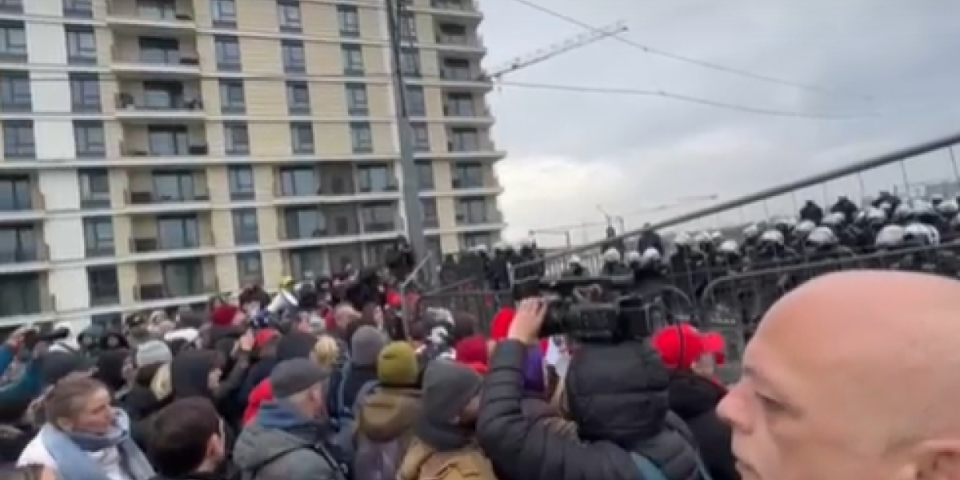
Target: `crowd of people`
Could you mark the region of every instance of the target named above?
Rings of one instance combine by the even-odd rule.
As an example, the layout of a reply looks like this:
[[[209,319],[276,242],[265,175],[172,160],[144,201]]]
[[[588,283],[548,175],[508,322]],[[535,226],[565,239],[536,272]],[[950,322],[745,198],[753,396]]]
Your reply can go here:
[[[727,438],[729,433],[713,412],[726,389],[710,375],[723,350],[691,327],[663,330],[653,342],[596,347],[561,338],[540,341],[538,334],[546,309],[543,300],[530,299],[498,312],[486,334],[479,327],[483,320],[462,313],[431,309],[406,320],[392,304],[391,292],[352,283],[318,287],[316,303],[271,300],[266,308],[263,292],[245,292],[227,301],[212,301],[209,311],[131,316],[122,331],[82,332],[77,338],[39,339],[26,327],[11,334],[0,349],[0,369],[21,365],[18,375],[7,375],[0,391],[0,458],[5,478],[87,480],[217,479],[284,480],[338,479],[349,480],[435,479],[630,478],[653,471],[670,479],[738,479]],[[279,304],[283,308],[264,318],[261,312]],[[613,379],[622,387],[610,391]]]

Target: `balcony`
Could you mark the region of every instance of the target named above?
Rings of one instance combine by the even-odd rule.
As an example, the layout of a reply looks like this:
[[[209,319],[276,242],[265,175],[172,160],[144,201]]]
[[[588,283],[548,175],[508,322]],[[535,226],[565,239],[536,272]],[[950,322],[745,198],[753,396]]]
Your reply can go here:
[[[128,191],[126,193],[127,204],[132,206],[141,205],[170,204],[181,204],[188,203],[209,202],[211,197],[206,193],[189,193],[185,192],[175,195],[159,193],[151,191]]]
[[[164,255],[156,255],[157,259],[171,257],[165,252],[179,252],[183,255],[174,255],[187,258],[203,254],[196,251],[214,246],[214,235],[211,224],[211,218],[209,214],[191,214],[169,214],[153,216],[131,216],[131,238],[129,242],[129,248],[132,253],[144,254],[164,252]]]
[[[138,96],[128,93],[119,93],[116,97],[116,115],[119,120],[147,122],[152,123],[178,123],[186,121],[203,121],[205,117],[202,100],[198,97],[189,99],[182,97],[171,98],[170,102],[165,104],[159,103],[152,103],[142,96]]]
[[[151,5],[144,5],[136,0],[107,0],[107,23],[115,32],[159,35],[168,34],[191,34],[195,33],[197,26],[191,2],[183,0],[177,1],[157,2]]]
[[[395,200],[399,194],[399,183],[394,176],[392,163],[378,163],[376,164],[353,164],[325,165],[317,167],[304,167],[280,168],[274,188],[274,196],[281,200],[283,205],[314,204],[319,201],[325,203],[349,203],[360,201]]]
[[[467,20],[473,22],[478,22],[484,17],[478,8],[476,0],[417,0],[408,8],[412,11],[421,11],[425,13],[429,13],[441,19],[448,20]]]
[[[333,237],[356,236],[362,234],[359,221],[359,208],[355,205],[327,205],[319,207],[311,206],[284,208],[278,221],[278,237],[283,241],[293,241]]]
[[[166,165],[177,164],[176,158],[191,157],[200,157],[209,155],[209,147],[206,141],[206,131],[203,125],[184,125],[156,124],[152,123],[148,125],[132,124],[126,124],[122,126],[122,140],[119,147],[122,157],[142,157],[163,158]],[[190,163],[188,160],[180,163]]]
[[[443,23],[436,26],[435,44],[441,49],[451,52],[482,55],[486,54],[486,49],[482,42],[481,37],[475,33],[476,28],[458,24]]]
[[[374,234],[393,233],[399,230],[400,225],[399,204],[391,202],[379,202],[375,203],[364,204],[360,206],[360,222],[363,234]]]
[[[45,195],[39,190],[36,177],[16,176],[4,178],[0,177],[0,189],[8,192],[6,196],[0,198],[0,224],[29,222],[43,220],[46,208]]]
[[[440,85],[443,87],[464,90],[478,90],[484,93],[492,89],[492,81],[485,76],[478,62],[474,62],[468,59],[457,57],[452,58],[446,57],[442,52],[438,54],[438,61],[439,69],[438,73]]]
[[[164,285],[164,283],[153,283],[137,285],[133,287],[133,295],[135,300],[139,302],[149,302],[167,300],[181,299],[185,297],[206,297],[213,294],[219,293],[219,288],[215,278],[208,279],[202,279],[202,283],[190,284],[185,284],[181,286]]]
[[[34,240],[43,234],[39,228],[10,227],[0,229],[0,239],[6,239],[4,248],[0,249],[0,274],[22,273],[40,270],[44,268],[44,264],[50,260],[49,246],[44,242]]]
[[[112,51],[112,61],[111,68],[114,74],[121,78],[162,79],[169,79],[198,78],[200,74],[200,63],[195,40],[181,41],[176,39],[121,36],[116,38]]]

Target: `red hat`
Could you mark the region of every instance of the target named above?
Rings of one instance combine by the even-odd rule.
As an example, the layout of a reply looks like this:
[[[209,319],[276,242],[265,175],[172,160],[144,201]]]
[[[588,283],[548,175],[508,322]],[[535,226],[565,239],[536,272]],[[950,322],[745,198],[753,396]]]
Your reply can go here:
[[[228,326],[232,325],[236,316],[240,312],[239,308],[231,304],[223,304],[214,309],[211,315],[211,321],[214,325],[221,326]]]
[[[725,365],[726,343],[724,337],[720,334],[716,332],[711,332],[703,335],[702,337],[702,341],[705,353],[713,355],[716,365]]]
[[[476,335],[460,340],[455,346],[456,359],[458,363],[467,364],[478,364],[487,365],[489,360],[489,352],[487,342],[484,336]]]
[[[690,369],[705,353],[703,338],[699,331],[691,325],[684,324],[662,328],[652,336],[652,345],[658,350],[665,365],[671,368]]]
[[[492,320],[490,334],[490,340],[499,341],[507,339],[512,322],[516,313],[514,309],[507,307],[502,307]],[[545,355],[549,347],[549,341],[544,339],[541,343],[541,353]]]
[[[278,331],[273,329],[264,329],[257,332],[255,336],[255,343],[254,341],[256,347],[261,347],[268,342],[275,338],[279,337],[280,335]]]

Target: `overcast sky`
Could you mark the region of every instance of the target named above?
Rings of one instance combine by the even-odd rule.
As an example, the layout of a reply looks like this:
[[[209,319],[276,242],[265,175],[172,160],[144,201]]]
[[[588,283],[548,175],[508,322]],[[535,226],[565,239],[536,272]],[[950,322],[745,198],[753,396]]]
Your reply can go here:
[[[505,235],[511,240],[526,236],[528,230],[603,221],[598,205],[609,213],[625,215],[628,228],[677,212],[683,208],[644,214],[642,210],[676,202],[677,198],[716,195],[728,198],[960,130],[960,3],[943,0],[869,0],[766,2],[739,0],[668,1],[626,0],[532,0],[538,4],[599,27],[623,20],[630,29],[622,36],[657,49],[799,84],[821,86],[835,93],[774,84],[667,59],[609,39],[572,51],[505,77],[505,81],[665,91],[748,107],[789,112],[862,117],[843,120],[791,118],[745,113],[654,97],[572,93],[505,86],[487,96],[497,118],[493,139],[509,156],[498,164],[499,177],[506,190],[500,201],[510,227]],[[578,34],[582,29],[512,0],[482,0],[484,41],[489,50],[488,67]],[[954,176],[950,157],[943,151],[908,163],[908,183]],[[860,197],[860,180],[850,179],[797,194],[797,201],[829,197],[832,202],[841,191]],[[870,191],[905,183],[899,165],[862,176]],[[739,216],[762,217],[765,209],[758,207],[696,225],[705,229],[710,222],[730,223]],[[792,210],[793,196],[767,206],[771,214]],[[563,237],[540,235],[541,243],[561,242]],[[572,230],[575,243],[583,240],[584,229]],[[599,225],[586,233],[595,238],[603,230]]]

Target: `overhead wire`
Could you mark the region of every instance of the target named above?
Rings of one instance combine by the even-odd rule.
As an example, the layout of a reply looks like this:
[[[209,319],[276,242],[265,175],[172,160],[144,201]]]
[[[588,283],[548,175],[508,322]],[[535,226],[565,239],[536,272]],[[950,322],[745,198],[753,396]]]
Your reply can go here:
[[[637,42],[626,37],[621,34],[613,34],[610,38],[648,54],[659,56],[668,59],[754,80],[823,94],[855,97],[866,100],[874,99],[872,95],[867,95],[835,89],[814,84],[804,83],[794,81],[757,73],[675,53]],[[530,8],[588,30],[598,31],[600,28],[572,17],[527,0],[512,0]]]

